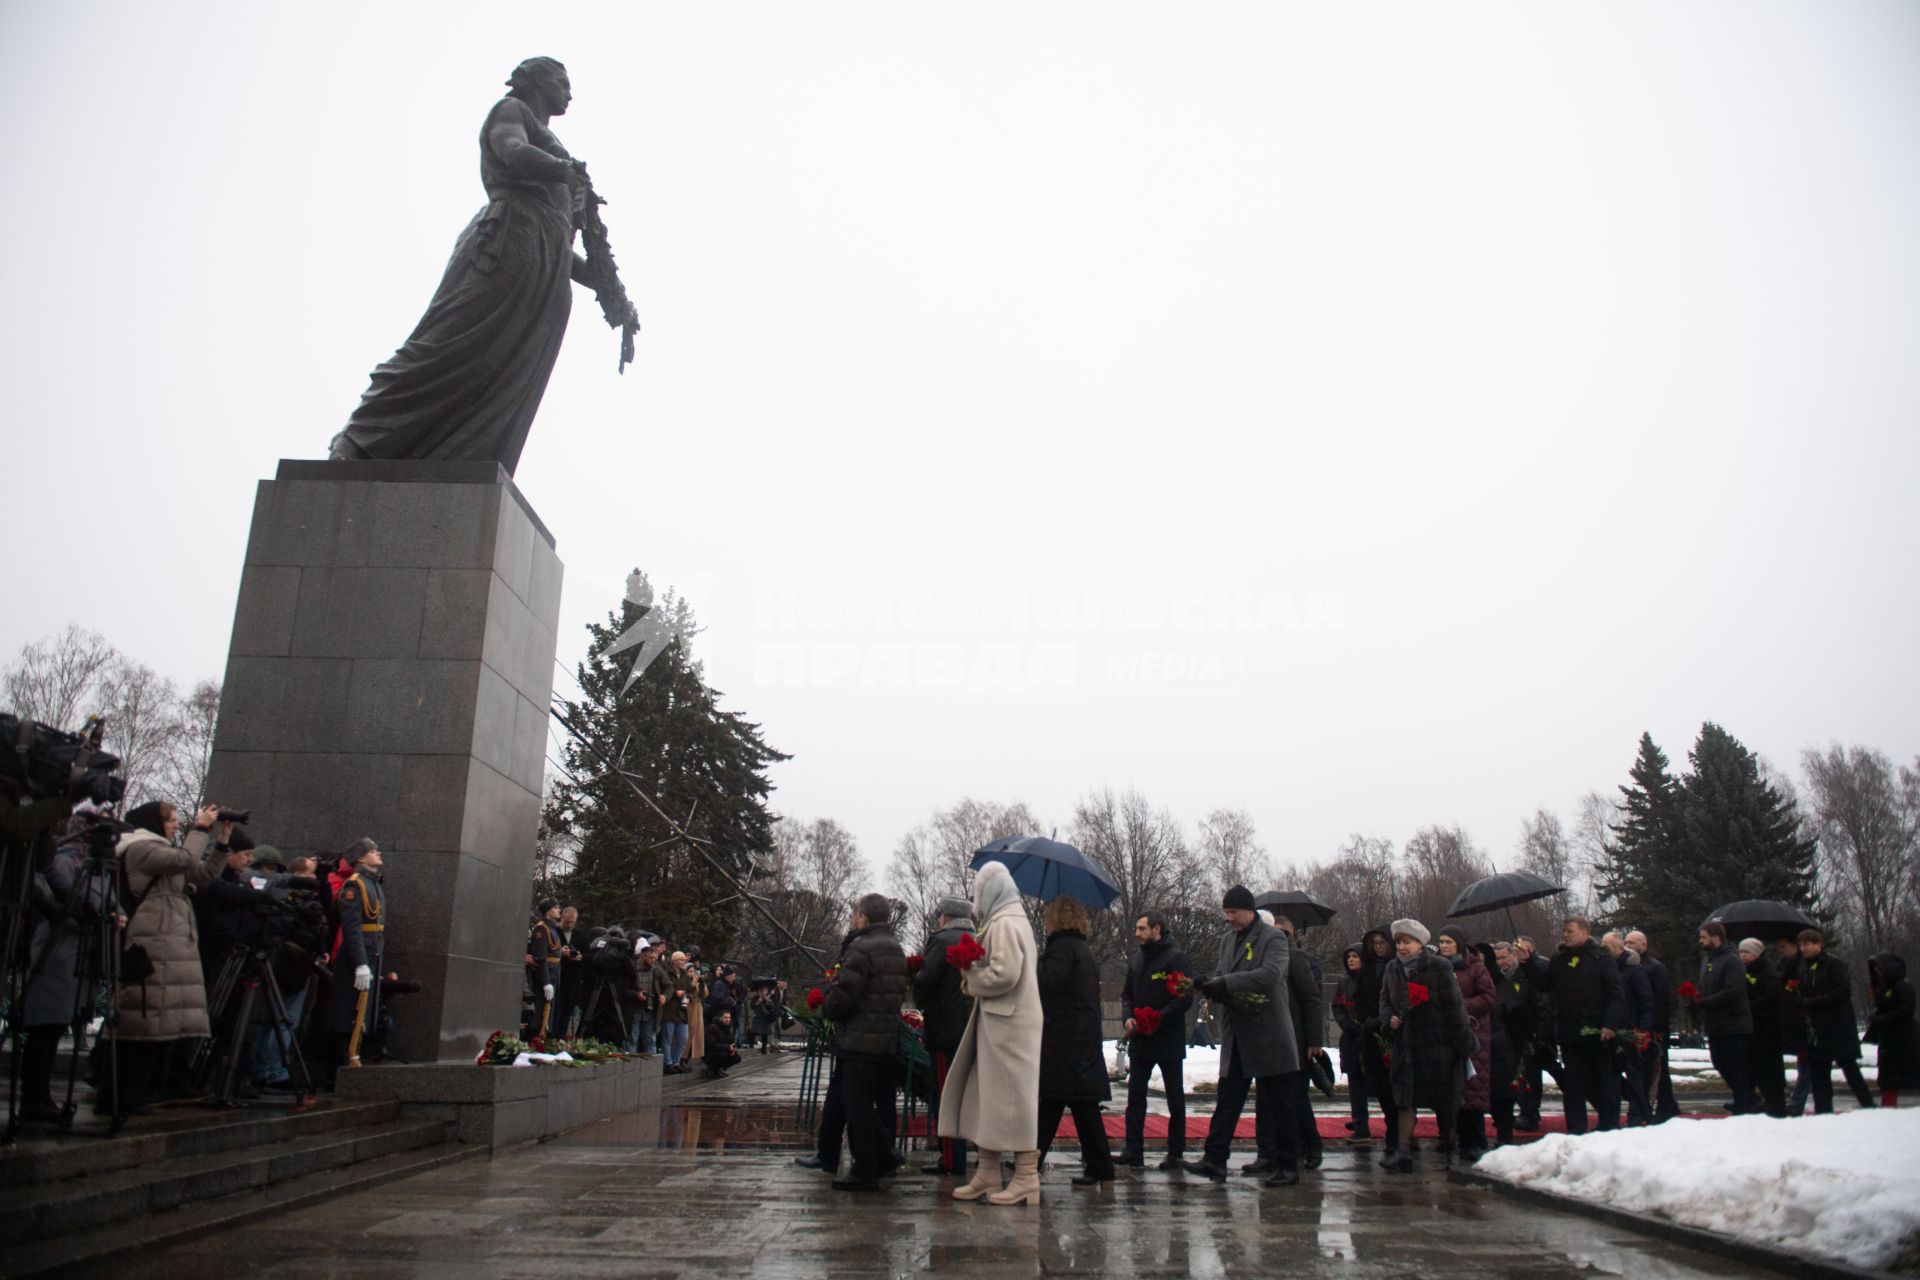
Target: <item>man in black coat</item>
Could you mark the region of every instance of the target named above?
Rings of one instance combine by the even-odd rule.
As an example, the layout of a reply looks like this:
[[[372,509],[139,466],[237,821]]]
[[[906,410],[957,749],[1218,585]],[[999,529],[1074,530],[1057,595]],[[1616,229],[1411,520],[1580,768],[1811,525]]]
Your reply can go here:
[[[1643,960],[1639,953],[1626,946],[1624,937],[1619,931],[1610,931],[1602,937],[1602,947],[1617,965],[1621,978],[1628,1028],[1648,1036],[1649,1051],[1643,1054],[1634,1044],[1617,1042],[1619,1069],[1627,1102],[1627,1117],[1629,1125],[1642,1126],[1651,1123],[1654,1082],[1649,1067],[1652,1027],[1655,1014],[1655,1002],[1649,976],[1642,970]]]
[[[1779,1118],[1786,1117],[1786,1092],[1783,1045],[1780,1034],[1781,981],[1761,941],[1748,937],[1739,944],[1737,951],[1744,966],[1749,1008],[1753,1025],[1748,1066],[1748,1080],[1752,1094],[1745,1100],[1748,1110],[1763,1110],[1767,1115]]]
[[[1256,1093],[1256,1118],[1261,1106],[1286,1105],[1292,1109],[1300,1145],[1299,1164],[1306,1169],[1319,1168],[1323,1162],[1324,1147],[1312,1108],[1311,1087],[1312,1059],[1324,1053],[1325,1004],[1317,961],[1299,947],[1295,922],[1283,913],[1272,922],[1288,939],[1290,946],[1286,985],[1288,1009],[1300,1055],[1300,1070],[1292,1079],[1292,1096],[1269,1100],[1264,1092]],[[1273,1172],[1283,1164],[1282,1153],[1271,1147],[1261,1150],[1257,1161],[1240,1169],[1242,1176]],[[1277,1132],[1277,1126],[1257,1122],[1256,1133]]]
[[[1488,946],[1493,958],[1489,967],[1495,982],[1496,1005],[1491,1023],[1490,1093],[1497,1145],[1511,1145],[1514,1141],[1515,1109],[1525,1085],[1519,1079],[1536,1035],[1535,1000],[1530,971],[1521,965],[1518,950],[1506,941],[1495,941]]]
[[[1695,996],[1708,1042],[1712,1066],[1732,1091],[1731,1109],[1737,1115],[1753,1110],[1749,1103],[1751,1085],[1747,1069],[1754,1022],[1748,1002],[1746,969],[1729,943],[1724,925],[1710,921],[1699,928],[1698,939],[1702,954]]]
[[[1193,1001],[1191,989],[1176,995],[1169,983],[1177,974],[1193,980],[1193,969],[1183,950],[1167,935],[1164,917],[1158,912],[1146,912],[1135,921],[1136,951],[1130,956],[1121,999],[1124,1029],[1128,1037],[1129,1076],[1125,1120],[1125,1137],[1120,1163],[1134,1167],[1144,1166],[1144,1130],[1151,1074],[1158,1067],[1167,1098],[1169,1117],[1167,1152],[1158,1168],[1169,1170],[1178,1168],[1184,1153],[1185,1123],[1184,1086],[1185,1016]],[[1160,1012],[1161,1022],[1157,1032],[1147,1036],[1136,1028],[1132,1014],[1135,1008],[1152,1008]]]
[[[1848,967],[1842,959],[1824,951],[1824,936],[1816,929],[1806,929],[1799,934],[1801,961],[1797,994],[1808,1025],[1809,1039],[1806,1061],[1816,1114],[1832,1113],[1831,1070],[1838,1065],[1862,1109],[1876,1105],[1860,1072],[1858,1030],[1854,1012]]]
[[[898,1085],[896,1062],[901,1024],[899,1015],[909,987],[905,954],[890,928],[891,904],[883,894],[869,893],[860,898],[851,912],[851,932],[835,978],[826,993],[821,1013],[837,1025],[835,1040],[837,1082],[846,1117],[847,1140],[854,1158],[849,1177],[832,1182],[835,1190],[879,1191],[879,1180],[894,1164],[883,1135],[896,1131],[889,1119]]]
[[[934,1091],[926,1114],[937,1119],[951,1061],[961,1042],[973,1003],[961,990],[963,971],[945,961],[947,949],[975,930],[970,903],[963,897],[942,897],[937,904],[937,929],[924,943],[921,966],[913,979],[914,1000],[924,1019],[923,1039],[934,1065]],[[940,1158],[922,1169],[937,1176],[965,1176],[967,1142],[959,1137],[939,1139]]]
[[[1654,1099],[1652,1124],[1664,1123],[1680,1114],[1668,1067],[1669,1042],[1674,1004],[1674,986],[1670,971],[1649,949],[1649,940],[1643,931],[1633,930],[1626,935],[1626,946],[1640,955],[1642,969],[1646,972],[1654,998],[1653,1048],[1649,1055],[1650,1071],[1654,1078],[1650,1092]]]
[[[1563,943],[1551,959],[1535,955],[1530,969],[1537,989],[1553,995],[1553,1035],[1559,1047],[1563,1066],[1562,1087],[1567,1133],[1578,1135],[1587,1132],[1587,1108],[1590,1100],[1598,1111],[1598,1128],[1604,1132],[1617,1128],[1619,1117],[1618,1076],[1612,1065],[1613,1042],[1628,1022],[1622,983],[1618,968],[1591,935],[1591,920],[1575,915],[1562,922]]]
[[[1530,987],[1534,1004],[1534,1024],[1538,1032],[1523,1063],[1522,1077],[1524,1083],[1517,1129],[1534,1133],[1541,1128],[1540,1109],[1544,1094],[1544,1080],[1549,1075],[1562,1090],[1564,1096],[1566,1078],[1558,1059],[1556,1031],[1557,1023],[1554,997],[1534,981]],[[1514,941],[1521,967],[1532,977],[1540,971],[1544,958],[1539,956],[1533,939],[1523,936]]]

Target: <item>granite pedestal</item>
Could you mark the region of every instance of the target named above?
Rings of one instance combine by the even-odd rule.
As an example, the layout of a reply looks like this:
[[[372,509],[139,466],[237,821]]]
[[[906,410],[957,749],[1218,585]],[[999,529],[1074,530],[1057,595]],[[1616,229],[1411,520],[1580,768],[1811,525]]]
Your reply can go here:
[[[497,463],[281,461],[274,479],[260,482],[237,606],[207,793],[224,806],[253,809],[255,838],[293,853],[337,851],[368,835],[382,848],[388,905],[387,968],[424,984],[423,993],[393,999],[393,1052],[411,1061],[472,1061],[491,1031],[518,1027],[562,576],[552,537]]]

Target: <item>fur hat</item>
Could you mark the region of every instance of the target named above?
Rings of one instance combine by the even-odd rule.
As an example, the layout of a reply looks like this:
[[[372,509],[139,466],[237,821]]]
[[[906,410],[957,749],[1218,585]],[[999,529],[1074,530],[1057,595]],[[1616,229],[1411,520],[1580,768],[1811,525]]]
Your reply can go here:
[[[972,912],[972,904],[967,898],[954,896],[942,896],[936,904],[936,913],[957,919],[965,917],[970,919]]]
[[[1222,906],[1223,910],[1238,910],[1253,911],[1257,909],[1254,897],[1250,890],[1243,885],[1236,884],[1228,889],[1223,896]]]
[[[1431,935],[1427,928],[1418,921],[1410,918],[1404,918],[1393,921],[1390,927],[1391,935],[1396,938],[1403,935],[1412,937],[1424,946],[1430,942]]]

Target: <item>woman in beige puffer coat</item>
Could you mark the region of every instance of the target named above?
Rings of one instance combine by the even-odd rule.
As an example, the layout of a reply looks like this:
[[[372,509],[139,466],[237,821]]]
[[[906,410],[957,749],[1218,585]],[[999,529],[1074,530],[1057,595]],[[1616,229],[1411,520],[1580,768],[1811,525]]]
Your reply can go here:
[[[201,810],[182,847],[171,843],[180,823],[176,808],[165,802],[150,802],[127,813],[127,821],[138,829],[123,836],[116,847],[126,872],[128,922],[124,946],[144,948],[154,970],[143,982],[122,982],[117,1005],[123,1109],[144,1107],[162,1093],[168,1060],[175,1042],[210,1034],[195,918],[186,887],[215,879],[223,868],[227,855],[210,840],[219,809],[211,805]]]

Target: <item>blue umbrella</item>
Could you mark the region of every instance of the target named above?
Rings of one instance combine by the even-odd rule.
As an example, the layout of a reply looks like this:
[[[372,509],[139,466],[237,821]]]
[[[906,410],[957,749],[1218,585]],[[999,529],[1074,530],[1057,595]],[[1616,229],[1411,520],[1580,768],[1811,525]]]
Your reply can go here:
[[[1068,896],[1096,910],[1105,910],[1119,895],[1120,891],[1105,871],[1075,847],[1045,837],[1006,837],[989,843],[974,855],[969,866],[977,870],[989,861],[1000,861],[1008,867],[1017,889],[1025,896],[1048,900],[1058,896]]]

